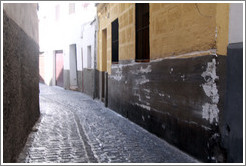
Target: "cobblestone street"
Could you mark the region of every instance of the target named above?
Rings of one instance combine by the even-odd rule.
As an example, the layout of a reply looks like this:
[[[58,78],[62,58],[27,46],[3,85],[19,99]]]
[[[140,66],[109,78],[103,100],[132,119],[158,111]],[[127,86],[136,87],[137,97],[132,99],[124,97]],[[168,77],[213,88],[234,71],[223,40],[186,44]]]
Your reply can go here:
[[[65,90],[59,87],[50,87],[40,83],[40,106],[41,116],[28,138],[26,145],[20,155],[17,162],[24,163],[83,163],[142,163],[164,163],[168,162],[174,163],[199,162],[171,145],[140,127],[118,114],[109,109],[104,107],[103,103],[92,99],[86,95],[79,92]]]

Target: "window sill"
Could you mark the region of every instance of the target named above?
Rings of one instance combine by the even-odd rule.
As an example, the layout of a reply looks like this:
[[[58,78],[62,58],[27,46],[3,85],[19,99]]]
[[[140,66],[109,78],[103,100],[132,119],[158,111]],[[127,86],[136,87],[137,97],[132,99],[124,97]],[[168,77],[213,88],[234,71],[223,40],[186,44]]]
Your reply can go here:
[[[136,59],[135,62],[150,62],[150,59]]]

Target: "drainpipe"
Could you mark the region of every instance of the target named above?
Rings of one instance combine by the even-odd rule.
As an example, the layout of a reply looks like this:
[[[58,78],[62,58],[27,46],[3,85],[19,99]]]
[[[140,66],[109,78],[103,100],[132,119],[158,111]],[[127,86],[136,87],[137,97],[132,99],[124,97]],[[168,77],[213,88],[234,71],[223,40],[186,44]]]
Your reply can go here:
[[[94,88],[93,99],[97,98],[96,97],[96,75],[97,61],[97,46],[98,48],[97,43],[97,39],[98,25],[98,18],[96,14],[95,27],[94,42]]]

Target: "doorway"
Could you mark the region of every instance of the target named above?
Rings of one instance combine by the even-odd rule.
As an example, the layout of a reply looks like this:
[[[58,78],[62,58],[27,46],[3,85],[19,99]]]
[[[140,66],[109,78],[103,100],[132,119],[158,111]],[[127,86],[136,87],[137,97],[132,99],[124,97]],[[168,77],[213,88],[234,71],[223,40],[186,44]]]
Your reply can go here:
[[[77,63],[76,59],[77,55],[75,54],[77,54],[76,49],[76,44],[72,44],[72,46],[71,44],[69,48],[70,66],[70,89],[75,90],[79,89],[78,88],[77,79]]]
[[[63,52],[62,50],[58,50],[56,51],[55,52],[55,77],[56,79],[55,84],[58,86],[63,87],[64,85],[63,73],[64,65],[63,56]]]

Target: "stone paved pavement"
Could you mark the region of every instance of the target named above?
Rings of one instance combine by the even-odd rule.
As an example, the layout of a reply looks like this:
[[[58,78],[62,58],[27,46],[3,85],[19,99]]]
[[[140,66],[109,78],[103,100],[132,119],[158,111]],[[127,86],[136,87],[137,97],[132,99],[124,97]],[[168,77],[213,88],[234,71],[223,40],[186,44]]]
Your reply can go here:
[[[171,145],[128,120],[104,106],[101,102],[92,99],[86,95],[79,92],[71,91],[56,87],[49,87],[40,83],[40,107],[41,115],[40,119],[34,127],[28,138],[26,145],[21,153],[17,162],[24,163],[97,163],[174,163],[199,162]]]

